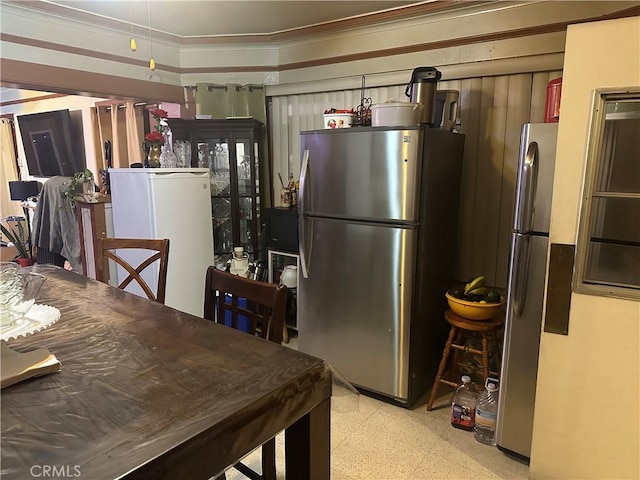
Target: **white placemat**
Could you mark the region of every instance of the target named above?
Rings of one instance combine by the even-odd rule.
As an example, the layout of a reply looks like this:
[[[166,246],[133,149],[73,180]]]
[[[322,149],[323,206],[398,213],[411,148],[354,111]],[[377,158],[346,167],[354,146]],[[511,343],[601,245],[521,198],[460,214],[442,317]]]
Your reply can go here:
[[[17,321],[15,324],[3,329],[0,333],[0,339],[7,341],[13,339],[35,333],[48,327],[58,321],[61,315],[58,309],[48,305],[34,304],[27,313],[26,316]]]

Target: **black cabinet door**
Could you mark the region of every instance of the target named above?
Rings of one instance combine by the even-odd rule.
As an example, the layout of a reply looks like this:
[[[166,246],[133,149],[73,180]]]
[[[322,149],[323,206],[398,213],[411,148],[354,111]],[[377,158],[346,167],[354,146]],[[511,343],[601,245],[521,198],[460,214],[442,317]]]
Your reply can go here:
[[[225,260],[229,257],[236,246],[243,246],[253,260],[261,258],[261,234],[262,198],[265,185],[261,178],[261,164],[264,160],[260,145],[260,141],[263,125],[260,121],[251,119],[207,120],[192,120],[168,119],[174,140],[190,141],[191,151],[191,166],[210,169],[212,204],[212,224],[214,239],[214,252]]]

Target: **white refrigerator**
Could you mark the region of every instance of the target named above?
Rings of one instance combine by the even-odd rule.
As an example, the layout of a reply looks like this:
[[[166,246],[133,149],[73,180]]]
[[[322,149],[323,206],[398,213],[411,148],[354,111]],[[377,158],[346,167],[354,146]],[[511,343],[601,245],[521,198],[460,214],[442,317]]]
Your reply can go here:
[[[114,168],[109,170],[112,203],[114,236],[120,238],[139,238],[162,239],[167,237],[170,241],[165,305],[201,317],[203,312],[206,267],[214,264],[214,258],[209,170],[205,168]],[[156,262],[142,274],[151,287],[157,285],[158,266]],[[143,251],[118,252],[126,260],[136,265],[146,257]],[[125,290],[146,298],[140,286],[130,284]],[[119,282],[127,275],[120,267],[117,274]]]

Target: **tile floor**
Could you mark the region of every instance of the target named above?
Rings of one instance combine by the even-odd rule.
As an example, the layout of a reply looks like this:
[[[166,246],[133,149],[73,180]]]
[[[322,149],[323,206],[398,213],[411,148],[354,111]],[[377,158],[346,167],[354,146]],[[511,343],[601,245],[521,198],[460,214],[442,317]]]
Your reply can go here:
[[[426,411],[426,398],[411,410],[396,406],[362,395],[353,394],[341,389],[334,388],[331,416],[331,480],[367,480],[492,479],[524,480],[528,478],[528,466],[506,456],[495,447],[481,444],[474,440],[473,433],[451,428],[449,407],[452,394],[452,390],[442,387],[443,395],[435,402],[433,411]],[[284,454],[283,433],[277,436],[277,459],[278,479],[284,479]],[[260,455],[259,449],[245,458],[245,463],[260,472]],[[238,480],[246,478],[231,468],[227,473],[227,480]],[[295,348],[295,340],[290,346]]]

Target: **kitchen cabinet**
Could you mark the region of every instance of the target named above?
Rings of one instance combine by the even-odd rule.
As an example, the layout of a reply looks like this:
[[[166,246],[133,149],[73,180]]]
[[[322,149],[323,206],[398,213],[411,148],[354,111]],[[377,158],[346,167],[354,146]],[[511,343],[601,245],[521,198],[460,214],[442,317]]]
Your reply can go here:
[[[168,119],[173,136],[174,148],[180,142],[187,142],[191,151],[191,166],[209,168],[210,172],[214,253],[226,259],[231,256],[234,246],[242,246],[253,261],[260,258],[262,205],[261,198],[265,184],[261,176],[261,162],[265,161],[260,145],[263,122],[253,119],[197,120]]]

